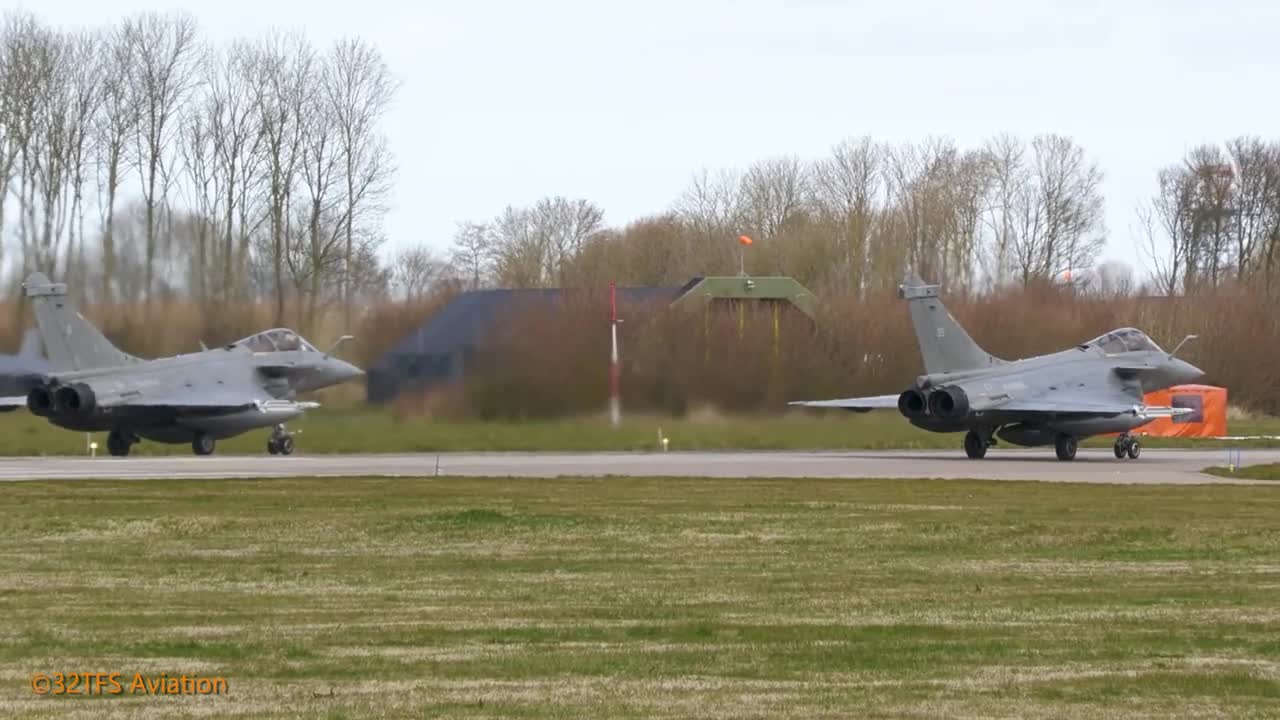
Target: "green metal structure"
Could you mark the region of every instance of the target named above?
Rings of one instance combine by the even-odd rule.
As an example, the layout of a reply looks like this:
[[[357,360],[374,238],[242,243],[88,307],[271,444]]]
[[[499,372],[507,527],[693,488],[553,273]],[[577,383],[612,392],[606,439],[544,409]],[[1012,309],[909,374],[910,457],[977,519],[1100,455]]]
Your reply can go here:
[[[813,320],[815,312],[815,297],[806,288],[793,278],[778,276],[713,276],[699,279],[673,302],[673,307],[695,307],[697,303],[708,303],[720,300],[748,300],[782,302],[789,303]]]

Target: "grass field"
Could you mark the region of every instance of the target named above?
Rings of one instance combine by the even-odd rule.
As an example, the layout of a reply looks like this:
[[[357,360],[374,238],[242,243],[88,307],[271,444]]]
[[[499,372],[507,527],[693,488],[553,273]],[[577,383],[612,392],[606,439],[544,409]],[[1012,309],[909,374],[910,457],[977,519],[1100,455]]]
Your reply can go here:
[[[1207,473],[1223,477],[1236,477],[1257,480],[1280,481],[1280,464],[1266,464],[1250,465],[1238,468],[1218,467],[1205,468]]]
[[[1280,493],[1271,487],[1104,486],[953,481],[693,480],[340,480],[14,483],[0,489],[0,717],[697,717],[1259,717],[1280,715]],[[228,694],[215,697],[36,697],[27,686],[34,671],[195,674],[226,677]]]
[[[419,417],[399,418],[388,411],[363,409],[334,410],[321,408],[289,426],[302,432],[296,439],[299,453],[355,452],[597,450],[653,450],[658,448],[659,429],[669,440],[671,450],[922,449],[960,449],[962,435],[930,433],[911,426],[894,411],[863,414],[841,412],[797,413],[774,417],[722,416],[705,412],[682,419],[630,415],[617,430],[603,417],[521,422],[445,421]],[[21,410],[0,415],[0,455],[60,455],[88,453],[86,435],[57,428]],[[264,429],[219,443],[219,452],[264,453],[268,430]],[[1231,422],[1230,433],[1242,436],[1265,435],[1280,436],[1280,418]],[[191,454],[189,444],[167,445],[143,441],[131,451],[136,454]],[[1146,447],[1218,447],[1226,444],[1218,441],[1145,438]],[[1235,441],[1230,444],[1241,447],[1280,447],[1280,441]],[[1106,437],[1088,441],[1085,446],[1105,446],[1111,443]],[[95,434],[100,453],[105,447],[105,433]]]

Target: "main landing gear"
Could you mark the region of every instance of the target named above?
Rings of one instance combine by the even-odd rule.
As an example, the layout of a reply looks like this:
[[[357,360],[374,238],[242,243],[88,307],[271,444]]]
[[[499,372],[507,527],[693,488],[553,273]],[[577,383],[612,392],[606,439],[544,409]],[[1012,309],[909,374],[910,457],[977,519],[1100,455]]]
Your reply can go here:
[[[127,433],[119,430],[112,430],[108,433],[107,442],[107,450],[111,456],[119,457],[123,457],[129,454],[132,444],[139,442],[139,439],[131,433]]]
[[[215,439],[206,433],[199,433],[192,441],[193,452],[197,455],[204,456],[210,455],[214,452],[215,446]]]
[[[989,436],[984,437],[977,432],[971,430],[967,432],[964,441],[964,447],[967,457],[971,459],[982,459],[986,454],[988,447],[995,444]]]
[[[1078,442],[1076,438],[1070,435],[1064,433],[1055,436],[1055,449],[1057,458],[1062,461],[1070,461],[1074,459],[1077,453],[1078,447]]]
[[[1133,435],[1124,434],[1117,438],[1114,445],[1114,454],[1117,459],[1122,459],[1127,456],[1130,459],[1136,459],[1140,456],[1141,450],[1140,442]]]
[[[275,426],[272,433],[267,443],[267,449],[270,455],[291,455],[294,449],[294,442],[291,435],[286,431],[284,425],[280,424]]]

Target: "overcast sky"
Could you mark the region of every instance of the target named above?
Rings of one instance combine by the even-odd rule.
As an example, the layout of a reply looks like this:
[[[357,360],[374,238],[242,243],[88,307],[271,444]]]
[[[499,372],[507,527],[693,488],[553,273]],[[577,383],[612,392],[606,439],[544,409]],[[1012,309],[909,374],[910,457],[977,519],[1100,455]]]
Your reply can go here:
[[[444,250],[458,221],[488,219],[506,206],[557,194],[591,199],[603,207],[608,223],[619,224],[668,207],[699,167],[741,167],[773,153],[817,157],[844,137],[863,135],[894,142],[947,134],[969,147],[998,132],[1068,134],[1099,160],[1104,171],[1109,243],[1105,256],[1141,266],[1133,208],[1153,191],[1155,171],[1200,142],[1220,142],[1242,132],[1277,137],[1280,2],[992,1],[841,2],[836,0],[642,0],[626,3],[587,0],[378,2],[372,1],[228,0],[150,4],[125,0],[24,0],[18,4],[66,28],[109,23],[137,10],[186,8],[213,41],[303,26],[318,46],[346,33],[376,41],[404,85],[386,125],[400,169],[387,229],[394,246],[424,241]]]

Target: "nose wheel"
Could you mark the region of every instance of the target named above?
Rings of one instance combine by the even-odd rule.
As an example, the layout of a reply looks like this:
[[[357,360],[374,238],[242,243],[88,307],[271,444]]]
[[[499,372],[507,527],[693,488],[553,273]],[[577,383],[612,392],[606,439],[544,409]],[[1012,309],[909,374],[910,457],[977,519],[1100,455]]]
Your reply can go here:
[[[294,442],[291,434],[285,430],[284,425],[277,425],[273,430],[272,434],[269,438],[267,444],[267,449],[270,455],[291,455],[294,449]]]
[[[1131,435],[1125,434],[1117,438],[1113,448],[1116,459],[1123,459],[1126,457],[1130,459],[1137,459],[1141,453],[1141,446],[1139,441]]]

